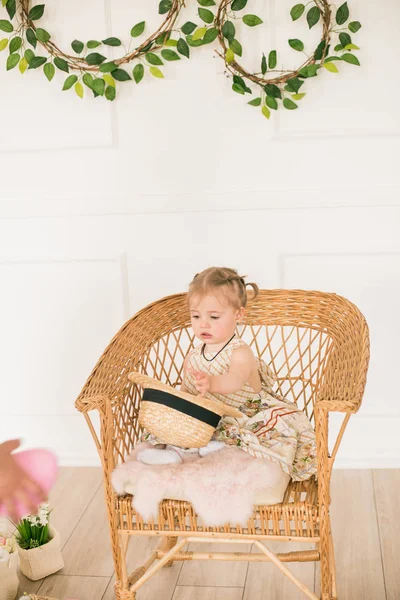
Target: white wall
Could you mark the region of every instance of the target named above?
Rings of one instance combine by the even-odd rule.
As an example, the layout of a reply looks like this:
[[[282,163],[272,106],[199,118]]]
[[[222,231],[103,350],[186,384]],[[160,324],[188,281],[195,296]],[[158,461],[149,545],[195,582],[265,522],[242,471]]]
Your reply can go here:
[[[139,85],[121,84],[119,100],[113,104],[60,91],[62,77],[50,83],[39,72],[4,72],[5,53],[0,55],[0,216],[1,332],[0,437],[23,436],[26,446],[46,445],[56,450],[64,464],[93,464],[98,459],[83,417],[75,411],[73,403],[93,365],[113,334],[128,317],[152,300],[185,289],[195,272],[212,264],[233,266],[263,287],[309,288],[340,293],[359,305],[371,327],[372,359],[363,408],[352,420],[338,459],[338,466],[400,467],[400,411],[396,377],[399,361],[400,246],[399,157],[400,118],[398,109],[397,44],[400,10],[396,0],[385,0],[378,6],[371,0],[350,0],[351,16],[364,24],[357,37],[362,68],[340,64],[340,75],[324,73],[303,85],[307,92],[298,111],[279,111],[269,122],[231,90],[221,63],[209,48],[192,50],[192,59],[167,65],[163,82],[149,77]],[[65,48],[71,39],[124,34],[136,21],[156,15],[158,2],[136,3],[106,0],[102,11],[97,0],[84,2],[49,0],[46,26]],[[284,16],[295,2],[268,2],[262,13],[267,23],[264,30],[282,49],[288,37],[301,37]],[[263,40],[253,30],[252,37],[261,49]]]

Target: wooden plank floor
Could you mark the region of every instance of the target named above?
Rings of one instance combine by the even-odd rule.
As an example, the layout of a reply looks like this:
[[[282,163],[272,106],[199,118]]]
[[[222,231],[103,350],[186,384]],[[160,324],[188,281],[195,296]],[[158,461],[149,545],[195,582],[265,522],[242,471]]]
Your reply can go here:
[[[338,470],[333,472],[332,491],[332,523],[338,572],[338,600],[400,600],[400,521],[397,516],[400,496],[400,470]],[[50,500],[53,508],[52,519],[55,526],[61,533],[65,566],[62,571],[39,582],[31,582],[20,574],[20,594],[32,592],[53,596],[62,600],[73,597],[82,600],[114,600],[113,586],[114,580],[100,468],[62,468]],[[138,591],[138,600],[303,600],[304,596],[278,571],[269,563],[247,563],[194,561],[183,563],[176,563],[170,568],[164,569]],[[287,565],[319,595],[319,565],[312,563]],[[155,539],[138,538],[132,540],[129,550],[130,569],[140,564],[155,544]],[[242,546],[240,551],[250,551],[250,546]],[[206,552],[209,546],[201,544],[201,551]],[[276,544],[267,544],[273,551]],[[229,551],[228,546],[224,544],[222,549]],[[283,544],[278,547],[284,552]],[[219,550],[212,545],[214,552]]]

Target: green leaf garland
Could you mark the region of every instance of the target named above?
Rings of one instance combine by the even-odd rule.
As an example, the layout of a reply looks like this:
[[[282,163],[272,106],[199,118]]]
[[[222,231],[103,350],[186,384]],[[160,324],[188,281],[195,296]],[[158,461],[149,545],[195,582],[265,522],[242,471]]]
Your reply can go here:
[[[258,92],[248,103],[251,107],[258,107],[265,118],[269,119],[272,111],[282,108],[293,110],[298,108],[297,102],[306,95],[301,89],[305,82],[322,74],[339,73],[338,60],[358,67],[361,63],[355,53],[359,48],[351,37],[363,27],[359,21],[350,19],[350,11],[347,1],[335,7],[327,0],[312,0],[308,3],[296,3],[290,10],[289,20],[295,27],[300,19],[305,19],[309,30],[317,25],[322,29],[322,36],[316,48],[311,53],[306,46],[306,40],[298,38],[295,30],[286,43],[296,52],[302,55],[303,61],[294,71],[285,70],[275,48],[265,48],[259,59],[259,73],[248,73],[238,62],[246,51],[240,41],[244,26],[256,30],[264,22],[261,16],[251,13],[251,0],[197,0],[198,19],[176,23],[185,6],[185,0],[161,0],[158,4],[158,13],[165,16],[161,27],[144,41],[137,40],[146,31],[146,21],[139,21],[128,30],[130,43],[124,43],[121,37],[110,36],[103,39],[73,40],[68,51],[59,50],[49,31],[38,24],[45,12],[45,4],[31,5],[30,0],[19,0],[23,11],[17,11],[17,0],[1,0],[6,13],[0,20],[0,30],[8,36],[0,40],[0,51],[7,49],[6,70],[12,70],[18,67],[21,74],[28,70],[41,70],[49,82],[63,73],[67,75],[61,87],[65,91],[73,90],[79,98],[85,97],[84,89],[90,89],[95,97],[103,97],[108,101],[114,101],[117,95],[117,84],[132,80],[138,85],[147,73],[158,79],[167,75],[168,63],[191,58],[191,48],[212,44],[217,40],[221,47],[218,53],[224,60],[227,71],[232,77],[232,91],[243,96]],[[118,48],[125,48],[125,54],[118,54]],[[131,69],[126,67],[133,61]]]

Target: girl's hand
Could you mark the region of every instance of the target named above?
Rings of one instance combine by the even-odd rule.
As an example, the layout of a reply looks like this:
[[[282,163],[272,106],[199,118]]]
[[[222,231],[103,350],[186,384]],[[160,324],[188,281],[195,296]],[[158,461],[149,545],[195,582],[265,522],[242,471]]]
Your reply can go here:
[[[204,372],[189,368],[188,371],[194,377],[195,381],[195,386],[201,397],[210,391],[211,391],[211,376]]]
[[[19,515],[15,503],[20,502],[25,506],[28,512],[35,513],[39,505],[45,498],[45,494],[39,485],[31,479],[28,475],[17,463],[14,459],[11,453],[20,446],[19,440],[10,440],[0,445],[0,502],[8,515],[15,521],[19,520],[23,515]]]

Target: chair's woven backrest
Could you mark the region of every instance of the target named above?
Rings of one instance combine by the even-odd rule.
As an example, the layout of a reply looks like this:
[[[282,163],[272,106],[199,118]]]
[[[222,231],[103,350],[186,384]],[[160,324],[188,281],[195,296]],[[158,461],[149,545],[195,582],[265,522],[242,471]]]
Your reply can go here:
[[[332,346],[332,340],[323,328],[278,324],[268,325],[260,320],[253,322],[249,313],[246,325],[238,326],[238,335],[249,344],[254,354],[265,361],[275,374],[276,382],[275,391],[297,404],[311,419],[313,416],[313,401],[317,384],[321,377]],[[194,338],[190,325],[173,329],[158,339],[144,354],[138,366],[141,371],[172,386],[181,385],[183,360],[188,351],[201,342]]]
[[[362,360],[364,346],[368,343],[367,325],[359,309],[347,300],[335,294],[296,290],[261,290],[259,296],[247,306],[245,324],[239,328],[239,334],[251,347],[255,355],[263,359],[275,373],[277,381],[275,391],[296,403],[313,421],[313,408],[316,398],[351,400],[355,407],[361,400],[366,378],[360,377],[360,370],[367,370],[367,360]],[[114,460],[125,457],[136,441],[139,434],[137,416],[140,400],[139,390],[126,377],[131,370],[138,370],[173,386],[181,385],[184,358],[188,351],[200,342],[193,337],[185,293],[162,299],[146,307],[125,324],[112,341],[87,383],[88,394],[107,393],[108,384],[113,391],[113,403],[115,434]],[[342,379],[335,374],[339,371],[345,373]]]

